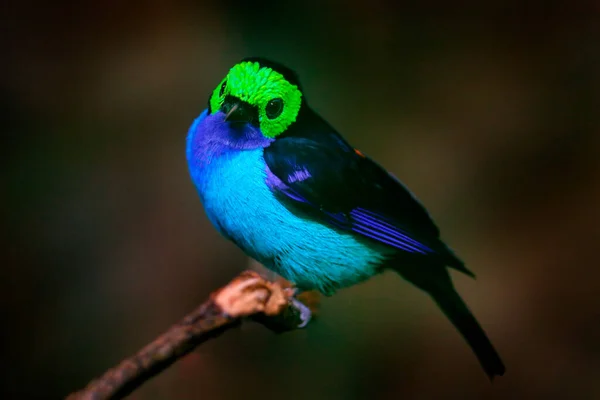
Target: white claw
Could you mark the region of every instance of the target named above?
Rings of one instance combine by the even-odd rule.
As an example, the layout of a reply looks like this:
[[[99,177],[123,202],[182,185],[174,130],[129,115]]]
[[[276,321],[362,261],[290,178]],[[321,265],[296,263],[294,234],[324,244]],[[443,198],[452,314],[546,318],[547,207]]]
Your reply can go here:
[[[298,325],[298,328],[304,328],[308,323],[311,320],[312,314],[311,310],[305,305],[301,302],[295,298],[292,298],[292,302],[296,308],[300,310],[300,317],[302,322]]]

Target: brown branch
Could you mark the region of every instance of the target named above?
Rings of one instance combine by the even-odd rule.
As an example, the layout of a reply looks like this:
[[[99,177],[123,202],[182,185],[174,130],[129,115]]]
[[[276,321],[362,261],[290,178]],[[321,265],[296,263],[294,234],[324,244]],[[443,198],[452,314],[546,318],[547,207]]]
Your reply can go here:
[[[293,291],[285,281],[269,282],[253,271],[245,271],[227,285],[211,294],[208,300],[167,331],[134,355],[126,359],[119,364],[88,384],[84,389],[68,396],[66,400],[90,400],[119,399],[126,396],[179,359],[207,340],[218,336],[227,330],[240,324],[243,317],[250,317],[277,332],[282,332],[297,329],[302,322],[299,308],[293,301]],[[315,305],[314,296],[307,298],[311,306]]]

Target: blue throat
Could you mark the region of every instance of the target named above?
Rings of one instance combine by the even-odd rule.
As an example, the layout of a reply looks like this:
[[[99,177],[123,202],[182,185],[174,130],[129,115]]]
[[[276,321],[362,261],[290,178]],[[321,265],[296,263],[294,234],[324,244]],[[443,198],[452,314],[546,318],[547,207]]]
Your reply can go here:
[[[367,279],[379,271],[379,267],[389,253],[384,247],[371,244],[348,233],[344,233],[315,221],[301,217],[291,211],[275,197],[270,187],[284,184],[269,171],[263,157],[263,151],[273,140],[263,136],[258,128],[247,125],[241,128],[232,128],[224,120],[224,114],[219,112],[209,116],[206,110],[194,122],[189,130],[187,140],[187,160],[192,179],[198,191],[208,217],[219,232],[239,246],[245,253],[304,289],[317,289],[326,294],[332,294],[338,288],[349,286]]]

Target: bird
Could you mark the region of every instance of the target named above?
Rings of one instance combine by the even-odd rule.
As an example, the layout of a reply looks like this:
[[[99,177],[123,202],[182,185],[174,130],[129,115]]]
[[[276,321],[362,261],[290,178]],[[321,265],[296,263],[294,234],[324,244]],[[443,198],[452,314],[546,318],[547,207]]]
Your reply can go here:
[[[378,163],[355,148],[331,125],[310,107],[297,73],[281,63],[262,57],[247,57],[232,66],[209,96],[208,105],[189,127],[186,139],[186,154],[188,169],[208,219],[221,235],[235,244],[247,255],[294,284],[298,291],[316,290],[329,297],[337,291],[360,283],[389,269],[429,295],[470,346],[490,380],[505,373],[505,366],[486,334],[453,285],[449,269],[454,269],[474,278],[473,274],[440,237],[440,231],[424,206],[402,182]]]

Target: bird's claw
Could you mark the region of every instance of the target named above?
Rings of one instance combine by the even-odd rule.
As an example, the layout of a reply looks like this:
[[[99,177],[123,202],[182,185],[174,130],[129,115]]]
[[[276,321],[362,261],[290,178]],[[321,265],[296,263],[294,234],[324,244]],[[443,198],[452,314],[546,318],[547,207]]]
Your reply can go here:
[[[297,299],[294,297],[291,298],[292,303],[296,309],[297,308],[300,312],[300,316],[301,322],[298,326],[298,328],[304,328],[312,318],[312,313],[310,309],[305,305]]]

